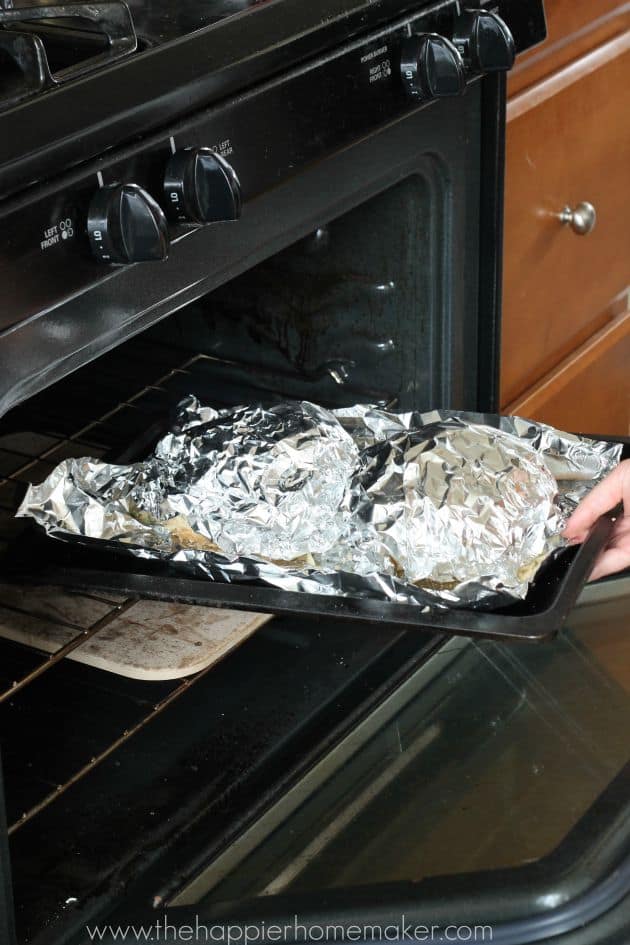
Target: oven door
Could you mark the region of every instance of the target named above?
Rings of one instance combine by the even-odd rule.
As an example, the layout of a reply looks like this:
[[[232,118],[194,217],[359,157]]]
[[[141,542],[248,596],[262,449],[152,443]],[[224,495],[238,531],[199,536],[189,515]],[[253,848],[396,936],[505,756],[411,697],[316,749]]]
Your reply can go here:
[[[118,909],[102,941],[114,942],[117,923],[155,932],[170,925],[175,940],[285,942],[322,941],[491,941],[503,945],[548,940],[565,943],[625,942],[630,924],[630,750],[626,733],[630,720],[630,577],[620,577],[587,587],[562,638],[551,648],[508,648],[492,642],[446,641],[385,700],[212,858],[184,887],[154,888],[159,910]]]

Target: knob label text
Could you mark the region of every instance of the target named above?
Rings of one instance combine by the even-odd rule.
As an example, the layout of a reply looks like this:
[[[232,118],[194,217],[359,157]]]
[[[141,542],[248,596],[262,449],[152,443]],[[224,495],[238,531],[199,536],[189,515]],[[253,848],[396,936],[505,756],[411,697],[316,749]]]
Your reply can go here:
[[[386,54],[388,49],[387,45],[384,45],[376,49],[372,50],[361,57],[361,63],[363,64]]]
[[[66,218],[50,226],[43,231],[43,238],[40,242],[40,249],[44,251],[59,243],[63,240],[68,240],[74,236],[74,228],[72,218]]]
[[[234,151],[233,145],[231,139],[227,138],[219,142],[214,145],[210,146],[210,150],[211,150],[223,157],[228,157],[232,155]]]
[[[361,63],[368,66],[368,80],[370,84],[374,83],[387,78],[392,74],[391,62],[387,55],[388,49],[388,45],[384,45],[365,54],[361,58]],[[376,62],[373,60],[381,60]]]

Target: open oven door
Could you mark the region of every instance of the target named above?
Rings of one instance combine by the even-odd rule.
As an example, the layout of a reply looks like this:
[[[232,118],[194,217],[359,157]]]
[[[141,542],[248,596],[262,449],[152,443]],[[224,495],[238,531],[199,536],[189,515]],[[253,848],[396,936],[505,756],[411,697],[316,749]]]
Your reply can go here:
[[[491,641],[447,640],[393,692],[263,810],[229,840],[226,834],[207,864],[184,882],[180,873],[161,886],[145,884],[88,934],[111,945],[126,928],[136,934],[170,934],[173,941],[317,941],[335,935],[335,941],[490,941],[507,945],[549,940],[569,944],[625,941],[630,927],[630,751],[626,734],[630,718],[630,675],[627,669],[630,578],[623,576],[588,587],[569,621],[568,629],[553,648],[506,648]],[[153,908],[137,908],[152,891]]]

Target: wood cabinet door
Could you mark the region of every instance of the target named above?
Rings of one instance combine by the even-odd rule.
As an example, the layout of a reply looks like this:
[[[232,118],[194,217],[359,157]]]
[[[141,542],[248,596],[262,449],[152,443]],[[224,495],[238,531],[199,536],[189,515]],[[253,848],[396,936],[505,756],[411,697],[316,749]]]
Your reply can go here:
[[[506,406],[506,412],[542,421],[566,431],[630,436],[630,311],[610,323],[567,359],[529,392]]]
[[[630,282],[630,30],[626,31],[517,96],[508,105],[502,372],[502,402],[504,406],[515,401],[612,320],[611,303]],[[594,205],[598,216],[595,228],[587,235],[579,236],[558,217],[565,206],[573,208],[584,200]]]

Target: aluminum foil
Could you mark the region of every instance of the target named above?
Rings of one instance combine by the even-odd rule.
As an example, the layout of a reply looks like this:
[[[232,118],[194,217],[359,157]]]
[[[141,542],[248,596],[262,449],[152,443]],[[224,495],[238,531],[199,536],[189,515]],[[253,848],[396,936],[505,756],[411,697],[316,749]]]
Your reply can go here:
[[[283,589],[348,596],[367,596],[429,606],[494,606],[525,596],[541,565],[566,545],[561,536],[564,522],[579,500],[619,461],[621,447],[574,436],[516,417],[497,418],[444,411],[397,414],[366,404],[331,412],[308,402],[287,402],[268,408],[255,406],[216,411],[189,396],[180,403],[175,424],[148,459],[122,467],[85,458],[64,460],[41,485],[30,485],[17,516],[31,516],[53,537],[79,541],[94,540],[141,557],[165,559],[189,573],[223,581],[258,580]]]

